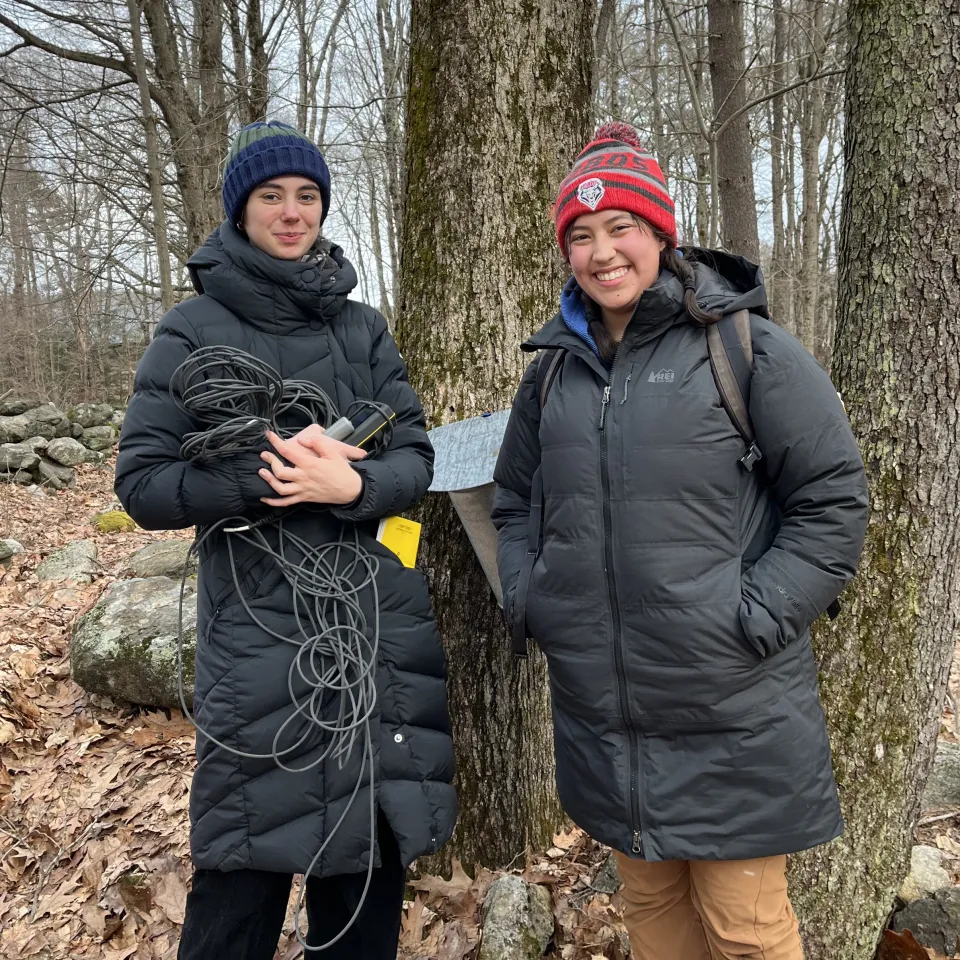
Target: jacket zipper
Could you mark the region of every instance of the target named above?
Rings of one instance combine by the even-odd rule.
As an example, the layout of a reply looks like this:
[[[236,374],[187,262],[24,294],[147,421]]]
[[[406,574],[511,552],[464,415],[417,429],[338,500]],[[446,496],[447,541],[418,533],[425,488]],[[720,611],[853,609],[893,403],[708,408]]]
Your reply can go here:
[[[598,428],[601,433],[600,456],[604,534],[605,568],[614,628],[614,650],[621,714],[628,735],[630,770],[630,806],[632,833],[632,853],[643,856],[642,827],[639,816],[638,779],[639,760],[637,743],[626,694],[626,677],[622,647],[622,627],[613,565],[612,528],[607,447],[609,441],[605,429],[606,412],[610,401],[614,369],[619,347],[611,365],[608,382],[604,389]]]

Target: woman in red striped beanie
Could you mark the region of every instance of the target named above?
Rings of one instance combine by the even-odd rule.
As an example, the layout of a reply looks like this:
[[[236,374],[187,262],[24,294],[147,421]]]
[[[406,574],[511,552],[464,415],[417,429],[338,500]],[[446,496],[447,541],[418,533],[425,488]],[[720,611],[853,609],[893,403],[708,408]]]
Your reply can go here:
[[[854,574],[866,530],[867,498],[862,460],[835,389],[811,355],[769,317],[759,268],[729,253],[678,247],[674,209],[661,169],[630,126],[606,123],[581,153],[560,188],[555,210],[556,238],[571,269],[558,314],[522,346],[538,353],[519,388],[498,457],[494,510],[505,614],[518,654],[531,636],[545,653],[549,667],[559,797],[570,818],[616,853],[633,955],[649,960],[802,960],[802,947],[785,880],[786,855],[838,837],[842,824],[809,634],[810,623],[829,608]]]
[[[703,324],[717,318],[697,305],[695,272],[677,251],[677,235],[674,204],[669,195],[660,165],[644,148],[635,129],[621,122],[601,125],[592,141],[585,147],[561,185],[554,212],[557,239],[564,256],[568,260],[586,307],[588,330],[605,362],[612,362],[615,349],[644,290],[652,286],[663,268],[683,284],[685,304],[691,318]],[[592,268],[594,233],[605,224],[606,232],[617,237],[618,263],[615,270],[604,273]],[[623,225],[617,228],[613,215],[618,215]]]

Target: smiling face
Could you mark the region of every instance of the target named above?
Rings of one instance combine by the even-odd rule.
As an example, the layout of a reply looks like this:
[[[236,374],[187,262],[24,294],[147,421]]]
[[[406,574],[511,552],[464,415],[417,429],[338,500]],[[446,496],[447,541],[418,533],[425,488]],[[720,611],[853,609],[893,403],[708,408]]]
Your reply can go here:
[[[318,236],[323,211],[320,190],[314,182],[300,176],[283,176],[261,183],[251,191],[244,209],[242,224],[250,243],[277,259],[298,260],[311,249]]]
[[[642,293],[656,281],[660,270],[660,254],[667,244],[657,238],[647,224],[629,212],[616,210],[606,210],[579,216],[568,231],[567,248],[570,265],[578,285],[600,308],[605,323],[621,327],[624,315],[628,320]]]

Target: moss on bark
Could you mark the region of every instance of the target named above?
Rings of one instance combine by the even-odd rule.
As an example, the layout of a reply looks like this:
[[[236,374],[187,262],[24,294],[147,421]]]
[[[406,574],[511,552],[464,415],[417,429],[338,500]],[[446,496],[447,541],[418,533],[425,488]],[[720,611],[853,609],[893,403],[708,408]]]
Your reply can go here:
[[[808,960],[870,960],[906,869],[922,789],[933,756],[949,666],[960,623],[960,592],[955,588],[960,559],[960,429],[956,403],[960,392],[960,245],[960,114],[960,0],[853,0],[848,9],[852,40],[847,79],[846,176],[840,255],[838,326],[833,371],[861,445],[871,489],[871,520],[858,578],[847,592],[844,616],[832,624],[821,624],[815,633],[822,697],[831,733],[835,766],[847,828],[843,839],[793,860],[792,896],[802,923]]]

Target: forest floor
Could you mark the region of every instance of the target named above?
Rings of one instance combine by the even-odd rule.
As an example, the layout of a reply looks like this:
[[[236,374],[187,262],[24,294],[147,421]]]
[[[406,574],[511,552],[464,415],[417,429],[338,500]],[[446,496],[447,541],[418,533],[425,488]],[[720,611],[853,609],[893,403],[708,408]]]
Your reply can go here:
[[[68,647],[72,622],[94,605],[108,584],[123,577],[127,558],[146,543],[190,534],[134,532],[99,534],[90,523],[95,513],[115,507],[111,463],[104,468],[78,467],[76,488],[37,496],[13,484],[0,484],[0,537],[17,539],[27,550],[0,569],[0,958],[52,960],[173,960],[191,873],[188,845],[188,796],[194,757],[194,730],[179,710],[151,710],[84,693],[69,677]],[[547,956],[556,960],[623,960],[627,951],[617,896],[595,891],[591,886],[606,857],[606,851],[575,828],[558,833],[550,850],[531,853],[512,872],[550,887],[556,918],[556,937]],[[481,870],[473,879],[457,865],[450,880],[424,875],[409,882],[399,959],[474,960],[479,942],[480,904],[496,874]],[[99,548],[99,574],[89,586],[38,583],[33,571],[46,554],[76,539],[93,539]],[[939,846],[956,883],[960,883],[960,828],[948,818],[918,828],[918,841]],[[292,931],[296,883],[276,960],[293,960],[302,954]],[[955,740],[953,713],[945,710],[943,737]],[[960,683],[960,665],[950,678],[955,703]]]

